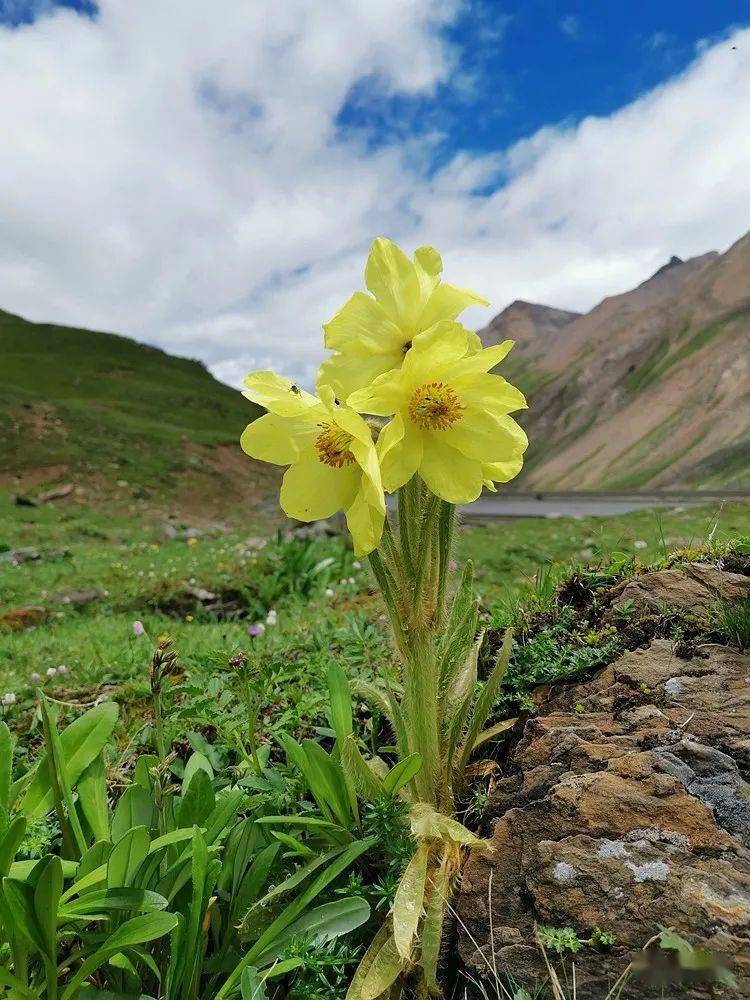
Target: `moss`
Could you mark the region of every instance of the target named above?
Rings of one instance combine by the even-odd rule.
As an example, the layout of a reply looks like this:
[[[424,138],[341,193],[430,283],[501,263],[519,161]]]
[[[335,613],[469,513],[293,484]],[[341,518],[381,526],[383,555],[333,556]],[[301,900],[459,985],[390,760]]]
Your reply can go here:
[[[746,483],[747,477],[750,472],[750,435],[747,430],[742,438],[716,451],[696,464],[691,471],[693,486],[704,486],[712,484],[727,485],[735,482],[739,485]]]
[[[680,342],[690,327],[685,327],[675,340],[676,350],[672,350],[673,342],[668,338],[662,338],[654,351],[643,365],[630,374],[625,383],[628,392],[637,392],[658,381],[671,368],[709,344],[732,322],[738,318],[748,316],[748,310],[744,309],[734,312],[696,332],[684,342]]]
[[[668,338],[662,338],[655,349],[645,362],[628,376],[625,381],[626,391],[633,393],[643,389],[655,379],[654,373],[658,371],[660,363],[668,352],[670,344]]]

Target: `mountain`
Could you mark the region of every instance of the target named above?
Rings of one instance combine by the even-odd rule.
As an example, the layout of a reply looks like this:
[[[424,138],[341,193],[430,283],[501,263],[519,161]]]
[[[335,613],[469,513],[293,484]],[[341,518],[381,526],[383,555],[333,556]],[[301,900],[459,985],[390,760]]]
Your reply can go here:
[[[515,484],[520,488],[569,489],[601,489],[750,487],[750,233],[723,254],[710,253],[685,261],[675,257],[634,290],[607,298],[583,316],[529,303],[514,302],[479,333],[486,346],[508,336],[518,341],[502,372],[526,392],[530,407],[521,418],[531,441],[526,468]]]
[[[0,484],[22,493],[33,493],[40,484],[58,481],[74,484],[75,495],[104,497],[125,502],[147,498],[176,504],[177,509],[218,516],[236,505],[246,505],[255,493],[267,494],[266,480],[273,472],[244,458],[237,443],[245,424],[261,411],[238,393],[214,379],[200,362],[179,358],[122,336],[24,321],[21,317],[0,311]]]
[[[479,334],[487,345],[514,338],[516,345],[502,372],[526,392],[531,407],[520,416],[531,442],[524,472],[514,484],[523,489],[611,489],[720,487],[750,488],[750,233],[723,254],[711,253],[685,261],[675,257],[632,291],[607,298],[585,315],[533,303],[514,301]],[[131,506],[149,502],[206,517],[229,517],[268,504],[278,478],[274,468],[247,460],[237,445],[242,428],[260,411],[235,391],[215,380],[200,362],[180,358],[121,336],[32,322],[0,311],[0,487],[31,495],[50,482],[64,483],[72,489],[72,499],[91,497]]]

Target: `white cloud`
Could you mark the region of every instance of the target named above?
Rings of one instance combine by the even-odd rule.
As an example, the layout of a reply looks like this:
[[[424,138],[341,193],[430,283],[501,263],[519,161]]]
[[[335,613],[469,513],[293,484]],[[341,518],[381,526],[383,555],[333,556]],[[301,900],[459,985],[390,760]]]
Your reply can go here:
[[[581,31],[579,19],[573,14],[568,14],[559,19],[558,24],[560,31],[568,37],[574,40],[579,40]]]
[[[220,377],[233,381],[251,367],[272,365],[309,380],[322,353],[320,326],[359,284],[367,247],[373,235],[388,234],[412,247],[430,241],[443,251],[450,279],[482,290],[499,309],[515,297],[586,309],[603,295],[636,283],[674,252],[684,256],[726,246],[750,225],[749,150],[745,113],[750,101],[750,31],[705,49],[686,73],[610,117],[545,129],[511,149],[481,157],[464,152],[434,177],[428,171],[431,134],[374,149],[337,126],[337,117],[352,88],[364,82],[379,94],[427,95],[463,71],[440,32],[458,10],[460,0],[284,0],[228,0],[210,10],[199,0],[105,0],[95,22],[62,10],[20,29],[0,29],[0,129],[6,141],[0,163],[0,307],[43,319],[123,332],[208,361]]]

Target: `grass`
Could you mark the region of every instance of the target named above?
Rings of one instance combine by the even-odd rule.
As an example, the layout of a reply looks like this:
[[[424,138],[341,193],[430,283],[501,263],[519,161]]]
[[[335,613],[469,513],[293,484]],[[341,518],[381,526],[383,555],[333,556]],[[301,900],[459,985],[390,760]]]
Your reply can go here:
[[[716,629],[727,636],[732,644],[744,650],[750,649],[750,597],[746,597],[736,602],[723,601],[718,604],[714,610],[715,622]]]
[[[668,339],[662,337],[655,349],[645,362],[628,375],[625,381],[625,387],[630,392],[636,392],[650,384],[655,379],[661,363],[669,351],[670,344]]]
[[[628,392],[637,392],[658,381],[668,369],[684,360],[708,344],[721,333],[723,329],[735,319],[746,316],[746,310],[739,310],[697,331],[680,344],[684,332],[676,338],[677,349],[670,353],[672,343],[666,338],[660,340],[654,351],[644,363],[629,375],[625,382]]]
[[[38,756],[41,737],[38,690],[52,698],[67,720],[101,697],[115,699],[121,708],[109,773],[114,798],[128,780],[135,762],[156,743],[148,672],[155,642],[172,636],[178,663],[160,695],[171,780],[182,781],[190,754],[202,755],[220,788],[241,776],[243,742],[250,729],[242,692],[243,677],[251,676],[264,763],[263,778],[248,777],[252,808],[267,817],[303,809],[308,817],[319,818],[302,784],[277,747],[283,732],[331,746],[326,677],[332,664],[341,664],[350,676],[372,681],[388,674],[394,658],[367,568],[355,559],[343,538],[268,537],[269,527],[256,518],[243,527],[195,531],[190,523],[168,522],[146,508],[137,519],[125,509],[92,509],[76,504],[17,507],[0,492],[0,614],[30,606],[42,607],[45,620],[19,632],[0,627],[0,694],[13,693],[16,701],[0,710],[20,741],[15,765],[20,773]],[[674,549],[687,549],[686,559],[708,544],[718,551],[728,538],[750,535],[750,503],[638,513],[612,518],[520,520],[461,529],[458,556],[475,561],[487,638],[484,668],[506,624],[517,626],[513,660],[504,691],[494,706],[493,720],[531,708],[528,692],[531,685],[575,678],[612,659],[626,647],[627,633],[604,625],[594,600],[586,610],[575,610],[558,599],[558,584],[572,566],[591,594],[648,564],[665,565]],[[387,913],[405,862],[414,848],[402,817],[380,806],[364,811],[364,832],[375,836],[379,851],[333,886],[324,901],[334,903],[342,893],[367,896],[376,914]],[[341,1000],[367,934],[331,946],[291,941],[288,955],[304,959],[284,997]],[[379,717],[358,704],[353,722],[362,748],[389,756],[391,735]],[[32,826],[22,846],[23,857],[36,857],[58,847],[60,829],[49,817]],[[748,626],[748,608],[725,607],[719,625],[730,639]],[[286,839],[285,863],[291,867],[310,856],[312,840]],[[487,790],[481,780],[470,791],[476,818]],[[247,625],[264,624],[261,635],[250,636]],[[679,622],[669,622],[673,637],[681,635]],[[135,621],[143,622],[146,634],[136,634]]]
[[[172,522],[172,538],[165,537],[163,520],[75,506],[14,507],[8,495],[0,493],[0,613],[33,605],[45,608],[46,621],[23,631],[0,631],[0,691],[28,685],[30,675],[64,664],[70,672],[70,682],[84,689],[142,680],[146,648],[133,634],[132,621],[141,620],[152,637],[168,633],[175,639],[185,665],[210,671],[210,657],[226,658],[248,642],[247,623],[264,620],[270,607],[278,609],[279,623],[266,638],[269,654],[289,663],[308,665],[313,673],[321,669],[321,649],[344,645],[358,663],[370,659],[372,667],[390,655],[379,629],[380,608],[371,593],[371,580],[365,567],[358,567],[342,540],[322,540],[311,546],[260,545],[269,528],[256,520],[243,529],[217,529],[195,536],[188,525]],[[750,503],[734,503],[719,507],[635,513],[614,518],[520,520],[461,530],[460,555],[475,562],[479,591],[488,609],[534,588],[538,567],[593,562],[619,551],[636,555],[645,562],[655,559],[666,549],[703,542],[713,529],[717,540],[750,531]],[[39,558],[12,566],[6,553],[19,548],[32,549]],[[293,700],[310,678],[303,672],[289,697]]]
[[[61,464],[86,477],[126,481],[134,489],[167,493],[171,475],[196,461],[195,451],[188,446],[234,443],[244,424],[260,411],[238,393],[215,380],[200,362],[172,356],[160,350],[116,335],[28,322],[19,317],[0,312],[0,472],[18,473],[30,468]]]

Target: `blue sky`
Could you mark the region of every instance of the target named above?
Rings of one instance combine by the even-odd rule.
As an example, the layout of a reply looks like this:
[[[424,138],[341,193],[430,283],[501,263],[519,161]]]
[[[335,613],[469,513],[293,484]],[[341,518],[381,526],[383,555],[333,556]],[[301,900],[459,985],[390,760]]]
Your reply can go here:
[[[430,94],[416,98],[374,98],[366,84],[357,88],[339,116],[343,128],[362,128],[375,143],[391,141],[394,133],[433,128],[444,135],[435,159],[442,163],[460,148],[495,152],[551,123],[610,113],[684,69],[695,56],[697,48],[727,36],[730,28],[750,24],[750,4],[744,0],[591,0],[582,3],[553,0],[470,0],[454,24],[445,28],[445,36],[454,47],[460,72]]]
[[[457,17],[442,32],[457,71],[427,95],[386,97],[368,79],[358,82],[338,113],[338,126],[345,132],[362,133],[373,146],[391,143],[395,136],[433,131],[441,135],[434,151],[434,166],[440,166],[459,150],[491,152],[503,149],[550,123],[579,120],[589,115],[607,115],[687,67],[699,48],[726,37],[733,28],[750,25],[749,0],[548,0],[462,0]],[[95,0],[0,0],[0,22],[14,25],[30,23],[51,7],[69,8],[94,19],[98,10]]]
[[[321,326],[362,282],[363,263],[373,236],[389,235],[409,250],[429,242],[443,253],[447,280],[474,288],[492,301],[492,312],[466,314],[476,328],[517,297],[580,310],[640,282],[674,253],[684,257],[726,247],[750,228],[750,140],[746,125],[750,94],[750,6],[747,0],[288,0],[98,0],[0,0],[0,131],[14,137],[0,157],[0,307],[37,319],[115,330],[206,361],[220,377],[235,384],[248,369],[273,365],[309,383],[321,358]]]

